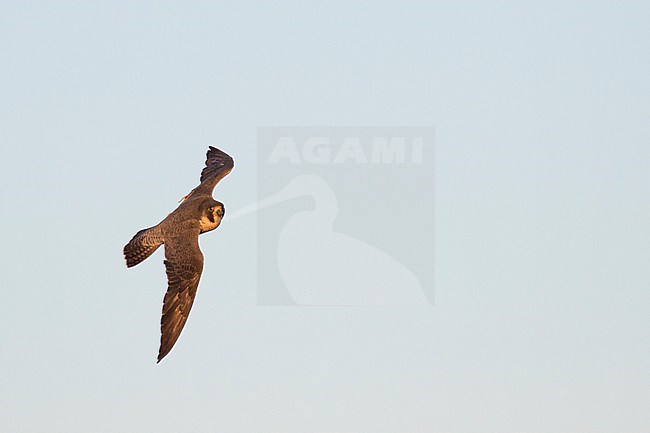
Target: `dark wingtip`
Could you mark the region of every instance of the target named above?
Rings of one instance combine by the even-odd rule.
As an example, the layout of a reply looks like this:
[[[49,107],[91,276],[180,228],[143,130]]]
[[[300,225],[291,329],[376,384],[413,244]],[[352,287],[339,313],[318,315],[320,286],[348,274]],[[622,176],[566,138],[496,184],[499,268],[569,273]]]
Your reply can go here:
[[[232,161],[232,157],[225,152],[215,147],[210,145],[208,150],[206,154],[208,160],[211,156],[217,158],[221,158]]]
[[[123,256],[125,260],[127,269],[128,268],[130,268],[138,264],[137,260],[134,260],[132,256],[125,250],[124,252],[123,250]]]
[[[169,352],[169,350],[164,353],[163,354],[162,347],[161,348],[158,354],[156,364],[159,364],[166,356]]]

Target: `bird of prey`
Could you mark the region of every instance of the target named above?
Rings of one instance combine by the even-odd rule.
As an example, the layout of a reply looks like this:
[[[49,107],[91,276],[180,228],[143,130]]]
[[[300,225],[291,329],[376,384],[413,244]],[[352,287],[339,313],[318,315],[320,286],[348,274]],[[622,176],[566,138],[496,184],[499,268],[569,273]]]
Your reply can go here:
[[[201,173],[200,184],[184,197],[178,207],[156,226],[138,231],[124,248],[123,252],[128,268],[135,266],[146,259],[164,244],[165,248],[165,265],[168,283],[168,288],[164,298],[161,322],[161,341],[157,359],[158,363],[168,354],[177,340],[186,322],[195,297],[203,267],[204,258],[199,246],[198,239],[199,235],[216,229],[220,224],[225,212],[224,204],[213,199],[212,194],[214,187],[234,168],[234,162],[231,157],[219,149],[209,146],[205,166]]]

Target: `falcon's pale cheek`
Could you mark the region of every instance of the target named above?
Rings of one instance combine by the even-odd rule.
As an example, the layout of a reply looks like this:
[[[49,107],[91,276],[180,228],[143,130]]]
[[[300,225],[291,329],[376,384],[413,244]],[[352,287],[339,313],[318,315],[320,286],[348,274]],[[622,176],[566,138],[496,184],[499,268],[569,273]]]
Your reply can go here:
[[[219,218],[215,218],[215,214],[210,213],[204,216],[199,219],[201,233],[204,233],[213,230],[219,226],[221,220]]]

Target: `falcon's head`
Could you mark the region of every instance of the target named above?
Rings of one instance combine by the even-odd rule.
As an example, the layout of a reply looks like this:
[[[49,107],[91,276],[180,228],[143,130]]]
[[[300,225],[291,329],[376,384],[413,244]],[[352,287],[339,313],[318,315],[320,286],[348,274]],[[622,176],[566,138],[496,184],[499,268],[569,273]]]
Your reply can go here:
[[[215,200],[214,203],[209,206],[206,210],[206,216],[211,214],[212,215],[216,218],[221,219],[225,214],[225,208],[223,204],[222,203]]]
[[[213,230],[218,227],[225,213],[225,208],[222,203],[213,199],[208,199],[202,203],[200,207],[201,215],[200,219],[201,233]]]

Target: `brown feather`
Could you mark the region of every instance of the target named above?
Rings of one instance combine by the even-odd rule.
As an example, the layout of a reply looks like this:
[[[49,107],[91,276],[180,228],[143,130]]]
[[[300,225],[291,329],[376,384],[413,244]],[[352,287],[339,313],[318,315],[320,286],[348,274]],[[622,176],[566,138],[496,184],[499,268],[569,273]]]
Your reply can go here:
[[[179,236],[171,238],[165,243],[165,255],[166,259],[164,262],[168,279],[168,288],[164,298],[161,321],[161,340],[157,362],[161,361],[170,351],[178,339],[183,329],[194,301],[203,267],[203,257],[198,244],[198,229],[192,233],[186,232]]]
[[[184,199],[199,195],[211,195],[216,186],[224,177],[230,173],[234,166],[234,160],[224,152],[209,145],[209,149],[206,156],[205,166],[202,171],[200,179],[200,185],[193,189]]]

